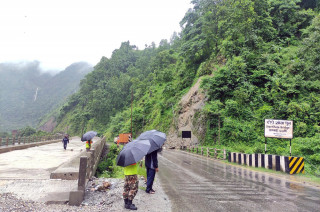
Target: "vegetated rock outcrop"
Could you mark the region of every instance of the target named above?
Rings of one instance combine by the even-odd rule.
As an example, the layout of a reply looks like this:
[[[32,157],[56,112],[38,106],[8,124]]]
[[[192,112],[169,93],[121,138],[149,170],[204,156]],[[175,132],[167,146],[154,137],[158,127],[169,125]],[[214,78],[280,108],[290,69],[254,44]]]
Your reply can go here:
[[[179,107],[178,111],[174,111],[175,115],[172,126],[169,131],[167,138],[166,146],[169,148],[180,148],[180,146],[185,146],[194,145],[200,143],[200,140],[204,138],[206,130],[206,126],[205,119],[204,115],[201,114],[202,108],[204,107],[206,100],[206,96],[200,88],[201,78],[198,79],[198,80],[182,98],[179,103]],[[191,131],[191,138],[186,138],[182,139],[182,131]]]

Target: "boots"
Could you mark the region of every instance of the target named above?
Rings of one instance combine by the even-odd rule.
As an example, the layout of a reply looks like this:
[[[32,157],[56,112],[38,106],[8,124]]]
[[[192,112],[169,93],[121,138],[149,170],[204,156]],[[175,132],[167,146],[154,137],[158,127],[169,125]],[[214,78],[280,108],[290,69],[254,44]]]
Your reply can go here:
[[[124,207],[127,208],[128,203],[128,199],[124,199]]]
[[[127,204],[125,206],[126,209],[135,210],[137,210],[137,208],[133,203],[132,205],[132,200],[128,200]]]

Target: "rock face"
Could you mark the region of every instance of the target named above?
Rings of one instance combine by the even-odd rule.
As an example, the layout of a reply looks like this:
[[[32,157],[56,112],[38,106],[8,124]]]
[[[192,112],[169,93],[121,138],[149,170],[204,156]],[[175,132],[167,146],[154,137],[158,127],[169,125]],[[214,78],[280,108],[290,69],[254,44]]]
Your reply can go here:
[[[51,117],[45,124],[39,127],[39,131],[40,130],[48,132],[53,132],[54,128],[56,127],[57,123],[54,117]]]
[[[175,112],[174,123],[169,132],[167,136],[167,140],[166,144],[168,148],[180,148],[180,146],[186,146],[198,144],[200,141],[200,139],[204,137],[206,128],[205,129],[205,124],[204,116],[200,113],[205,104],[206,100],[206,96],[200,89],[200,83],[202,78],[200,78],[194,86],[190,89],[188,93],[184,95],[179,103],[179,110]],[[191,138],[186,138],[182,139],[181,132],[183,131],[191,131]]]

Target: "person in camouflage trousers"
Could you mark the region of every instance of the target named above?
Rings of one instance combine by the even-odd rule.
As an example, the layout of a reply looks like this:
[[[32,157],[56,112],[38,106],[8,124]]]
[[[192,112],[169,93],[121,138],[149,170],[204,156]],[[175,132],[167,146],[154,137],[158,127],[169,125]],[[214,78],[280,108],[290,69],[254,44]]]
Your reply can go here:
[[[138,164],[136,163],[125,167],[124,166],[125,181],[123,195],[125,206],[126,209],[135,210],[137,210],[137,208],[132,202],[138,191],[138,183],[139,185],[138,177],[137,172],[138,174]]]

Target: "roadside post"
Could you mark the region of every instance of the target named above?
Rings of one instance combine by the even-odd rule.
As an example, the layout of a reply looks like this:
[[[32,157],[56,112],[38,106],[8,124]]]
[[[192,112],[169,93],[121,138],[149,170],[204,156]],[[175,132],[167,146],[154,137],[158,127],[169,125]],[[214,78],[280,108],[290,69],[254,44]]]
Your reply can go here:
[[[267,151],[267,137],[265,137],[265,155]]]
[[[290,156],[292,156],[292,151],[291,148],[292,150],[291,145],[291,138],[290,140]]]

